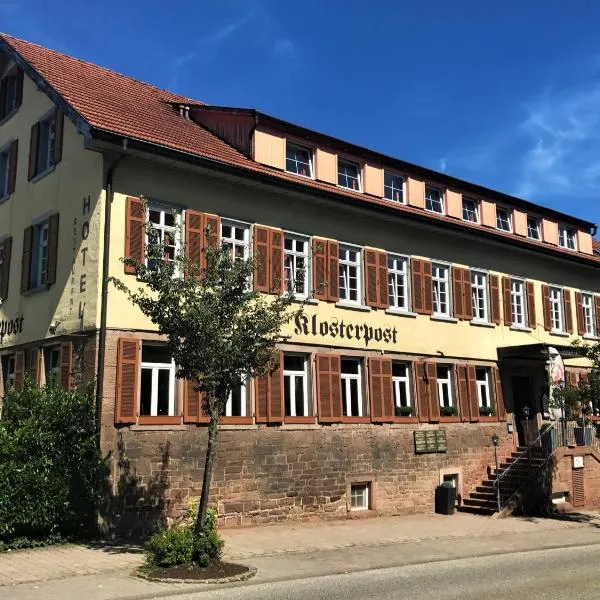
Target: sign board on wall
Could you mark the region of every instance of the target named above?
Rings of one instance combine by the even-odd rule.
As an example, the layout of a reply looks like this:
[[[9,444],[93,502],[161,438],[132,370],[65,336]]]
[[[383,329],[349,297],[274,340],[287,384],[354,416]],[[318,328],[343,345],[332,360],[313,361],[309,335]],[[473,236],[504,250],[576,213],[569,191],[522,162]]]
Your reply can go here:
[[[584,467],[584,457],[582,456],[573,456],[573,468],[575,469],[579,469]]]

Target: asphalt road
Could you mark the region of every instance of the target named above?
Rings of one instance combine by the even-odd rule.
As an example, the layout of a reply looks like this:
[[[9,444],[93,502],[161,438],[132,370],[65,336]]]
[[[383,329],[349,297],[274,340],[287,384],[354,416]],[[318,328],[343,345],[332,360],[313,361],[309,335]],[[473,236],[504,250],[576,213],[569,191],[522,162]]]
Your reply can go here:
[[[398,600],[402,599],[419,600],[489,600],[504,599],[535,600],[572,599],[583,600],[600,599],[600,544],[566,548],[515,553],[421,564],[269,583],[248,584],[236,587],[226,587],[176,596],[178,600],[256,600],[260,599],[287,600]]]

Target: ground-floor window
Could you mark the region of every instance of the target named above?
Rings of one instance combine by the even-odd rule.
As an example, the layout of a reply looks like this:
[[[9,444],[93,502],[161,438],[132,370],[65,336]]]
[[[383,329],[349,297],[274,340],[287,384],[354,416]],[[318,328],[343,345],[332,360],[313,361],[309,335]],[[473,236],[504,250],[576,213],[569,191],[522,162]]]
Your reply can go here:
[[[61,351],[59,346],[45,347],[43,351],[45,375],[45,380],[48,386],[50,383],[59,384],[60,380],[60,367]]]
[[[7,355],[2,357],[3,378],[5,389],[14,386],[15,381],[16,365],[16,357],[13,353],[12,355]]]
[[[140,416],[172,416],[176,415],[175,398],[175,366],[168,348],[162,345],[142,343],[140,404]]]
[[[342,395],[343,415],[347,417],[359,417],[364,416],[362,388],[362,371],[360,359],[342,357],[341,362],[341,375]]]
[[[363,483],[355,483],[351,484],[351,490],[350,507],[352,511],[369,510],[371,501],[371,485],[368,481]]]
[[[481,415],[487,416],[491,415],[493,410],[492,408],[490,392],[489,369],[484,367],[476,367],[476,381],[478,398],[479,410]]]
[[[308,400],[307,385],[307,361],[305,356],[297,354],[286,354],[284,356],[284,388],[285,416],[290,416],[294,417],[299,416],[305,417],[310,415]]]
[[[449,365],[439,365],[437,368],[437,375],[438,397],[440,405],[440,414],[443,416],[452,416],[457,414],[453,395],[452,374],[452,367]]]
[[[412,412],[410,377],[410,364],[405,362],[392,361],[392,378],[394,402],[396,416],[410,416]]]
[[[247,388],[245,384],[238,385],[230,392],[225,409],[225,416],[230,417],[247,417]]]

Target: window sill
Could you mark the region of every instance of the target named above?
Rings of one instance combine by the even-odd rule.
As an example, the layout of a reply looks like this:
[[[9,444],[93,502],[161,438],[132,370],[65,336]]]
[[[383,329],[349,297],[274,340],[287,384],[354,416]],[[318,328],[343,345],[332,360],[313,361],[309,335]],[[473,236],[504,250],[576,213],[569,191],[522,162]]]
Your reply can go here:
[[[363,190],[361,189],[357,189],[341,185],[339,184],[340,183],[336,184],[336,187],[341,189],[344,190],[352,191],[356,193],[363,193]]]
[[[438,422],[443,423],[459,423],[460,421],[460,416],[458,415],[456,416],[439,416],[438,421]]]
[[[551,335],[559,337],[567,338],[570,337],[571,334],[565,332],[559,331],[551,331],[550,334]]]
[[[416,423],[420,422],[417,416],[412,416],[410,417],[395,417],[392,422],[392,423],[397,424],[401,424]]]
[[[426,208],[423,209],[427,212],[428,212],[442,216],[446,216],[446,213],[443,211],[438,211]]]
[[[19,107],[16,107],[8,113],[1,118],[0,119],[0,126],[4,125],[7,122],[18,112]]]
[[[370,416],[349,416],[345,417],[341,417],[341,423],[353,424],[370,423],[371,421]]]
[[[31,178],[30,183],[35,183],[55,171],[56,167],[56,165],[52,165],[52,166],[40,173]]]
[[[472,326],[481,327],[491,328],[495,328],[497,326],[493,323],[492,323],[485,321],[481,321],[471,320],[470,323]]]
[[[401,309],[388,308],[390,309],[385,310],[385,314],[387,314],[404,317],[415,318],[416,318],[417,314],[413,312],[409,311],[399,310]]]
[[[336,307],[359,311],[364,312],[371,312],[371,307],[363,305],[350,303],[346,302],[340,301],[335,304]]]
[[[528,327],[525,327],[512,325],[508,328],[512,331],[516,331],[530,333],[532,332],[532,329]]]
[[[583,339],[588,340],[598,341],[600,338],[600,337],[596,336],[597,335],[584,334],[582,337]]]
[[[316,424],[316,417],[312,416],[308,416],[304,417],[300,416],[284,416],[284,424]]]
[[[138,425],[178,425],[182,424],[182,418],[179,414],[179,416],[138,416]]]
[[[312,305],[317,305],[319,301],[315,298],[307,298],[300,296],[296,296],[293,298],[293,302],[298,303],[300,303]]]
[[[0,198],[0,205],[9,200],[11,196],[11,194],[7,194],[1,197]]]
[[[253,417],[232,416],[228,417],[224,416],[219,418],[219,423],[223,425],[249,425],[253,424]]]
[[[491,416],[479,416],[479,422],[498,422],[499,420],[497,416],[493,415]]]
[[[37,286],[39,287],[29,289],[21,293],[22,296],[28,296],[44,291],[48,290],[50,286],[46,284],[41,285],[43,286]]]
[[[452,317],[440,315],[431,315],[431,320],[450,323],[458,323],[458,319]]]

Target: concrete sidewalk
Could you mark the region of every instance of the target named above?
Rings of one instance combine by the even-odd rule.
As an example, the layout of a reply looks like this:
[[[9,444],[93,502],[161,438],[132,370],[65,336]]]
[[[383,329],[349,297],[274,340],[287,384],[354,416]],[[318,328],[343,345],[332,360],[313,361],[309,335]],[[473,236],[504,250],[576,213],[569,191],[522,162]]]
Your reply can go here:
[[[357,519],[342,521],[287,524],[221,531],[226,543],[226,559],[256,566],[260,570],[254,581],[266,581],[429,561],[533,549],[600,543],[600,515],[590,513],[575,517],[559,519],[492,519],[465,514],[451,516],[427,515]],[[131,576],[132,571],[143,561],[143,555],[139,548],[124,546],[82,546],[70,545],[0,554],[0,600],[60,599],[79,598],[94,600],[149,598],[211,588],[205,585],[151,583]]]

